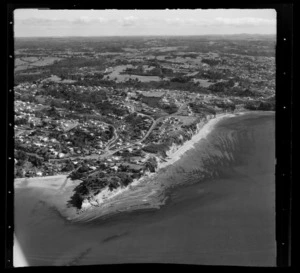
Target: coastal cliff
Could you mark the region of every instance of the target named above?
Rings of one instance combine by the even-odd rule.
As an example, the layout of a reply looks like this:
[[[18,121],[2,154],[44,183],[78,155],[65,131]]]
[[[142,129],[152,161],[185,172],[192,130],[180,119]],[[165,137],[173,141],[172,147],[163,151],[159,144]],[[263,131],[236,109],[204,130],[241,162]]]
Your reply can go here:
[[[191,138],[200,132],[200,131],[206,123],[208,121],[213,118],[213,115],[209,115],[205,118],[207,119],[200,119],[196,122],[198,123],[193,124],[186,128],[186,131],[179,135],[171,145],[167,151],[166,152],[166,156],[168,157],[172,157],[173,154],[184,145],[185,145],[186,141],[190,140]]]
[[[74,190],[74,194],[72,197],[73,203],[81,212],[93,207],[105,206],[106,201],[113,199],[128,190],[132,184],[137,184],[142,180],[147,178],[151,173],[154,173],[177,160],[181,155],[193,145],[193,139],[198,135],[202,137],[201,133],[202,127],[217,116],[209,114],[204,117],[195,119],[195,121],[187,125],[182,126],[182,129],[165,142],[160,144],[153,144],[145,146],[139,150],[144,157],[138,164],[130,163],[130,157],[123,158],[123,162],[121,163],[102,165],[98,169],[87,175],[83,175],[81,179],[82,181]],[[224,116],[226,114],[219,114],[215,120]]]

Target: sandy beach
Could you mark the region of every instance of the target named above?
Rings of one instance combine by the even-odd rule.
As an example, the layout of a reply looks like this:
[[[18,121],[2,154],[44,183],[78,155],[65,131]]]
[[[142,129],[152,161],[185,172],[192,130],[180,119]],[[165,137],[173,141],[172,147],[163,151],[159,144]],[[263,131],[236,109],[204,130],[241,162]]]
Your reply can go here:
[[[108,199],[100,206],[96,206],[82,213],[67,205],[75,185],[81,181],[65,180],[65,176],[27,179],[27,184],[18,182],[15,192],[15,221],[16,245],[14,252],[20,251],[21,256],[13,262],[21,266],[25,264],[20,258],[26,259],[28,265],[76,265],[126,263],[174,263],[216,265],[275,266],[276,260],[275,221],[274,115],[266,113],[252,113],[248,115],[237,114],[234,118],[222,119],[206,138],[193,145],[178,161],[143,180],[136,181],[128,189],[112,198]],[[198,175],[206,170],[219,172],[216,176],[202,180]],[[169,198],[163,207],[164,196]],[[175,190],[172,185],[178,185]],[[68,216],[72,221],[66,221]]]
[[[182,146],[178,147],[175,151],[167,153],[168,157],[167,161],[161,161],[158,166],[158,170],[166,167],[172,164],[178,160],[179,160],[182,155],[187,151],[193,148],[195,143],[199,142],[199,141],[207,136],[212,130],[216,123],[217,123],[224,118],[233,117],[235,116],[235,114],[227,113],[223,113],[221,114],[217,114],[216,117],[211,119],[200,128],[198,132],[189,140],[185,142]]]
[[[188,141],[181,146],[171,148],[169,152],[167,153],[168,157],[166,161],[159,160],[157,172],[147,174],[141,178],[133,181],[128,187],[116,189],[112,191],[105,189],[89,200],[85,200],[82,205],[82,209],[79,211],[73,207],[67,206],[67,204],[73,194],[73,189],[82,181],[67,179],[67,175],[60,175],[44,177],[22,178],[15,179],[15,189],[25,187],[42,189],[55,199],[51,198],[51,203],[56,207],[63,217],[69,220],[80,221],[89,221],[97,217],[105,216],[123,211],[127,211],[131,208],[142,207],[146,205],[159,208],[163,202],[157,198],[157,190],[150,188],[146,181],[156,175],[158,171],[174,163],[187,151],[193,148],[195,143],[206,137],[213,129],[215,125],[221,120],[227,117],[232,117],[236,115],[231,113],[217,114],[215,118],[211,118],[199,128],[197,133]]]

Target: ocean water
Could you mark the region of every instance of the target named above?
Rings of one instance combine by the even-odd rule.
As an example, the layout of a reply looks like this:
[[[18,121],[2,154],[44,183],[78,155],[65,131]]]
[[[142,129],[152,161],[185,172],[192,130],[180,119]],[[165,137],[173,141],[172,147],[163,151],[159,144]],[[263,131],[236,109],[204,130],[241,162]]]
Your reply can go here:
[[[15,266],[111,264],[118,263],[169,263],[219,265],[275,266],[276,258],[275,223],[275,116],[273,112],[252,112],[224,119],[218,122],[206,138],[199,141],[177,161],[159,172],[155,178],[155,185],[160,185],[167,202],[158,209],[146,209],[120,214],[108,219],[100,219],[84,223],[75,223],[65,220],[48,200],[49,192],[39,188],[19,188],[15,190],[15,233],[18,249],[15,248]],[[22,253],[24,262],[18,262]]]

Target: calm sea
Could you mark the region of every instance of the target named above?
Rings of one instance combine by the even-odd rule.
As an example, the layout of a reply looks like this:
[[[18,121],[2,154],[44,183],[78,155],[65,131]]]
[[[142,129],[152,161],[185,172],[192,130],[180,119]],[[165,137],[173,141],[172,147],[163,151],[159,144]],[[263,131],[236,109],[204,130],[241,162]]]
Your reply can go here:
[[[199,141],[193,149],[189,150],[174,164],[161,171],[156,179],[166,188],[167,202],[160,209],[135,211],[118,215],[106,220],[93,221],[82,224],[69,222],[62,218],[57,211],[47,205],[44,197],[46,193],[34,188],[15,189],[15,232],[18,243],[28,265],[73,265],[127,263],[172,263],[218,265],[275,266],[276,256],[275,231],[275,115],[271,112],[253,112],[221,120],[206,138]]]

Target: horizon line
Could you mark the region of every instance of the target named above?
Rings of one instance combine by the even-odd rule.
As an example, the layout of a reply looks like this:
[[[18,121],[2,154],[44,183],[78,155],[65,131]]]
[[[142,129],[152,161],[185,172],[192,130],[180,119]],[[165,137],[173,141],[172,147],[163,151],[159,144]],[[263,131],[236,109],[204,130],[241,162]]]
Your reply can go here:
[[[173,34],[159,35],[152,34],[148,35],[101,35],[95,36],[97,35],[85,36],[36,36],[14,36],[14,38],[68,38],[80,38],[99,37],[188,37],[207,36],[235,36],[239,35],[256,36],[261,36],[265,35],[272,36],[276,36],[276,33],[236,33],[234,34],[201,34],[183,35],[185,34],[179,35]]]

